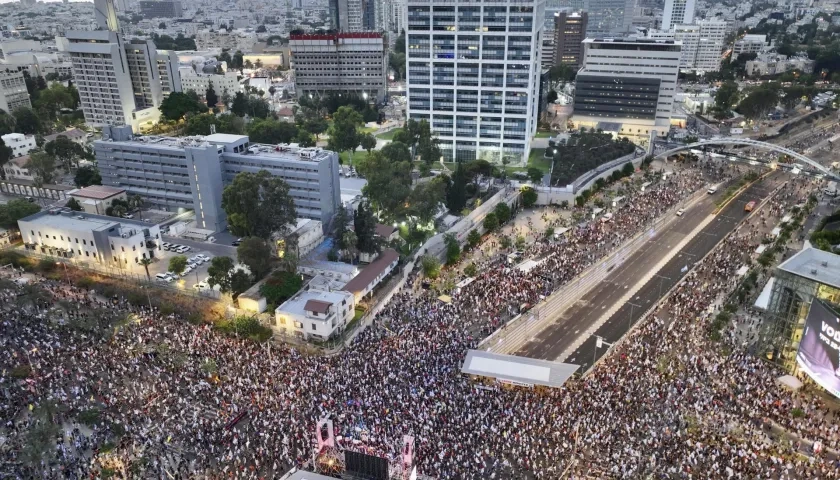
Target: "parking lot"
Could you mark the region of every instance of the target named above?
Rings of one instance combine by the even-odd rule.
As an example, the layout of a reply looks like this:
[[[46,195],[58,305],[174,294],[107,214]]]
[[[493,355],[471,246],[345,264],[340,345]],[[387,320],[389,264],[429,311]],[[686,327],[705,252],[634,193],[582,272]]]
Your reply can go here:
[[[149,273],[153,281],[155,281],[157,274],[166,274],[168,270],[170,259],[179,255],[183,255],[189,259],[193,258],[197,255],[202,255],[211,259],[217,255],[207,249],[203,249],[191,247],[190,250],[183,253],[165,250],[156,252],[157,257],[153,263],[149,266]],[[195,284],[206,281],[208,275],[207,270],[211,261],[204,261],[196,264],[195,268],[188,267],[189,271],[173,282],[166,282],[185,289],[193,289]],[[170,243],[184,244],[176,239],[165,240],[163,241]],[[142,265],[137,267],[144,272]]]

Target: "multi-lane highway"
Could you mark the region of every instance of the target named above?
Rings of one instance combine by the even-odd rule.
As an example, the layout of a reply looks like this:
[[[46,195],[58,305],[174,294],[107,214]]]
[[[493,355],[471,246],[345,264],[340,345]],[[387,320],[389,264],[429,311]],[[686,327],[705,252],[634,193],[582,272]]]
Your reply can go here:
[[[543,359],[560,360],[581,365],[583,371],[592,364],[596,340],[589,327],[602,323],[593,333],[609,343],[615,342],[663,295],[685,275],[693,263],[699,260],[744,219],[744,205],[751,200],[760,201],[784,181],[784,175],[776,174],[750,187],[729,204],[687,242],[683,242],[692,231],[712,214],[723,190],[696,203],[679,219],[653,235],[649,241],[616,268],[615,272],[591,290],[518,351],[517,355]],[[662,262],[666,254],[678,247],[681,242],[685,244],[656,272],[651,271]],[[628,300],[626,295],[646,279],[646,283]],[[601,347],[599,355],[605,352],[607,348]],[[610,317],[609,312],[618,308]]]

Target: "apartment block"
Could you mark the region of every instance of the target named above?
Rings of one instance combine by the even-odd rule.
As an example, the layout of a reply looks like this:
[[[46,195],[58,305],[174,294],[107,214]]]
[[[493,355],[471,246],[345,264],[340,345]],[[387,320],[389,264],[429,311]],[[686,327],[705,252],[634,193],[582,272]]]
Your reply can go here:
[[[31,108],[31,102],[25,82],[25,78],[22,72],[10,72],[0,72],[0,110],[7,112],[11,112],[18,108],[23,107]]]
[[[337,153],[316,148],[296,148],[283,145],[252,144],[247,136],[223,134],[179,138],[148,136],[134,136],[129,126],[105,126],[103,130],[103,140],[93,143],[103,185],[125,189],[129,195],[140,195],[151,208],[174,212],[195,210],[197,228],[215,231],[222,231],[226,225],[226,217],[221,205],[222,190],[238,173],[265,170],[285,180],[290,185],[290,193],[295,202],[298,217],[319,220],[326,232],[330,227],[331,220],[340,203],[340,194]]]
[[[178,18],[183,15],[183,11],[181,2],[176,0],[142,0],[139,2],[140,12],[146,19],[159,18]]]
[[[336,34],[291,35],[289,43],[295,76],[295,88],[299,97],[333,92],[350,93],[379,102],[384,100],[387,90],[387,57],[383,36],[378,33],[340,33]]]
[[[12,158],[30,154],[29,153],[37,148],[35,135],[26,135],[19,133],[10,133],[0,137],[5,145],[7,147],[12,149]]]
[[[674,40],[682,43],[682,49],[680,65],[680,70],[687,71],[710,72],[719,70],[722,59],[727,26],[725,21],[715,19],[711,20],[699,20],[696,25],[675,25],[670,31],[650,32],[648,37],[653,39],[668,40]]]
[[[583,41],[586,37],[586,32],[588,21],[588,16],[587,12],[560,12],[555,14],[554,19],[554,65],[564,64],[576,69],[580,67],[582,61],[583,47]]]
[[[743,54],[754,53],[758,54],[763,52],[768,46],[766,35],[752,34],[746,34],[734,42],[731,61],[735,61],[739,55]]]
[[[182,67],[178,70],[181,83],[181,87],[183,91],[195,91],[201,98],[205,95],[209,86],[212,86],[217,95],[221,99],[225,90],[232,96],[241,89],[238,81],[236,72],[231,71],[223,74],[213,74],[197,73],[192,67]]]
[[[635,0],[585,0],[583,3],[583,9],[588,13],[587,32],[587,36],[591,37],[596,36],[609,36],[625,34],[629,31],[631,27],[635,9]]]
[[[450,161],[468,161],[479,158],[498,163],[505,159],[515,164],[523,164],[529,156],[531,138],[536,130],[545,0],[513,0],[503,3],[485,1],[463,4],[440,0],[407,0],[407,80],[408,118],[428,121],[439,140],[443,156]]]
[[[577,127],[594,128],[624,136],[635,137],[636,143],[645,143],[653,129],[662,137],[669,132],[681,56],[681,44],[673,40],[661,40],[630,37],[621,39],[586,39],[583,68],[579,72],[576,79],[573,121]]]

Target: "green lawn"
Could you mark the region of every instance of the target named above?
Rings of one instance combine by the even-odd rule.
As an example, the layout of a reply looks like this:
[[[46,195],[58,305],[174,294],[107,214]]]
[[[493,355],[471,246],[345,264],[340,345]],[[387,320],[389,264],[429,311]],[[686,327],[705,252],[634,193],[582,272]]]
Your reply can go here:
[[[386,132],[375,136],[379,139],[386,140],[393,140],[393,138],[396,134],[397,132],[401,130],[400,128],[396,128]]]
[[[535,138],[547,138],[551,137],[554,133],[550,131],[537,131],[534,137]]]
[[[537,168],[546,173],[550,172],[551,166],[551,158],[544,158],[545,149],[532,149],[529,158],[528,163],[528,167],[533,167]]]
[[[352,161],[348,163],[348,158],[350,158],[350,153],[346,151],[342,152],[340,155],[343,165],[351,165],[355,166],[363,159],[367,157],[367,151],[363,150],[356,150],[352,156]]]

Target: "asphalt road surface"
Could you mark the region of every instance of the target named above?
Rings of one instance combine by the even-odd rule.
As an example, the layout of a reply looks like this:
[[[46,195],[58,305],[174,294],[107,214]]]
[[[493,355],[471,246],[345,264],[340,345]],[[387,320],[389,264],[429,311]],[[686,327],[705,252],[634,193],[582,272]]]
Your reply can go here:
[[[683,217],[672,223],[627,259],[615,272],[585,295],[544,330],[519,350],[516,355],[542,359],[555,360],[576,343],[578,339],[590,326],[594,324],[625,296],[625,292],[641,281],[662,259],[665,252],[673,249],[702,221],[715,210],[715,201],[719,199],[725,189],[721,188],[716,194],[707,196],[687,210]],[[682,270],[698,261],[745,218],[744,207],[746,203],[753,200],[760,201],[785,180],[785,175],[776,174],[749,188],[717,214],[714,220],[699,232],[634,295],[630,301],[624,303],[595,333],[609,343],[619,340],[641,316],[687,273]],[[582,372],[592,364],[596,343],[595,336],[590,336],[563,361],[580,365]],[[596,353],[600,355],[606,352],[606,345]]]

